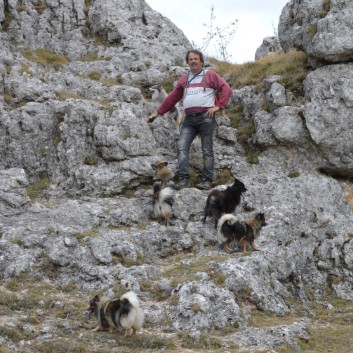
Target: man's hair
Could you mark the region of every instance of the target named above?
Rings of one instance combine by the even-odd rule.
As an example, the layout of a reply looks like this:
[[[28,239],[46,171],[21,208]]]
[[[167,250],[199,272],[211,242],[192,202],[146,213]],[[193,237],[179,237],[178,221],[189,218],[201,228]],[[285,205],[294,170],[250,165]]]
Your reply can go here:
[[[190,53],[191,53],[195,54],[199,56],[201,62],[204,63],[204,59],[203,54],[201,51],[194,49],[190,50],[189,50],[186,55],[186,61],[188,64],[188,58]]]

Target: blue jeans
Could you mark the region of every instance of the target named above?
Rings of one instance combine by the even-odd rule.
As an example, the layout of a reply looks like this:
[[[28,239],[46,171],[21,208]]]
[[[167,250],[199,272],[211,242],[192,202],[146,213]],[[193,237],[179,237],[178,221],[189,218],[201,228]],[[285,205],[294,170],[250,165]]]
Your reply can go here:
[[[203,158],[204,163],[203,172],[203,178],[212,181],[214,177],[214,162],[213,139],[216,122],[215,118],[209,118],[202,115],[197,116],[186,116],[182,125],[178,141],[178,157],[179,169],[178,174],[180,180],[184,178],[189,178],[189,150],[192,142],[199,133],[201,139]]]

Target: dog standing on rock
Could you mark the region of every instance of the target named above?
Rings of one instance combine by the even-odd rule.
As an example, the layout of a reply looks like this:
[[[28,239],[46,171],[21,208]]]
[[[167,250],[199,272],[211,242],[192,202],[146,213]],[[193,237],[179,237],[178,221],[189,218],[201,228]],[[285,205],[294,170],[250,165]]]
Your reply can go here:
[[[257,248],[254,241],[259,235],[262,228],[267,225],[264,213],[257,213],[254,218],[247,219],[243,221],[238,220],[238,218],[232,214],[225,214],[219,219],[217,227],[217,239],[219,244],[223,244],[223,248],[227,253],[232,252],[229,246],[232,241],[237,241],[240,245],[244,254],[247,254],[246,247],[248,243],[249,243],[253,251],[257,251],[261,250]]]
[[[204,214],[203,223],[205,223],[207,217],[213,216],[215,219],[215,228],[217,228],[217,223],[219,219],[222,215],[226,213],[230,213],[234,212],[235,208],[240,204],[241,197],[243,193],[247,191],[247,189],[243,183],[239,179],[235,179],[233,185],[229,186],[225,190],[221,190],[215,189],[211,191],[207,198],[206,205],[204,210]]]

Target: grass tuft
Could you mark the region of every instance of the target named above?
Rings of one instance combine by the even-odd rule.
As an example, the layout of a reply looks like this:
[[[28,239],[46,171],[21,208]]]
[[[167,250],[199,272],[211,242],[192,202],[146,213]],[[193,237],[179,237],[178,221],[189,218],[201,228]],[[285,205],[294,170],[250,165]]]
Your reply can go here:
[[[27,189],[26,187],[28,197],[32,200],[37,198],[43,195],[44,192],[48,187],[50,183],[50,180],[48,176],[46,176],[39,179],[27,186]]]
[[[30,61],[44,66],[45,67],[52,67],[56,69],[57,69],[69,63],[69,61],[65,56],[43,49],[37,49],[33,50],[24,50],[21,52],[24,57]]]

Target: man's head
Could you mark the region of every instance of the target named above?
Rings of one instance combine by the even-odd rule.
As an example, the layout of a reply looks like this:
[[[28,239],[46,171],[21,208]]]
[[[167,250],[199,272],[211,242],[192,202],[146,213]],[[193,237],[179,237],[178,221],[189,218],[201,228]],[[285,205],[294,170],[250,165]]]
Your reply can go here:
[[[186,61],[189,66],[192,73],[195,74],[201,71],[204,63],[203,53],[198,50],[196,50],[192,49],[194,50],[189,50],[186,55]]]

